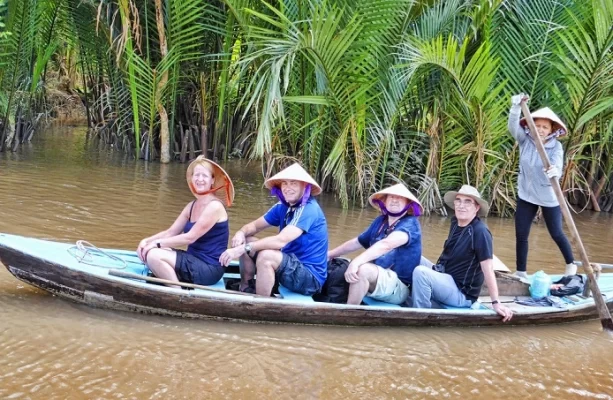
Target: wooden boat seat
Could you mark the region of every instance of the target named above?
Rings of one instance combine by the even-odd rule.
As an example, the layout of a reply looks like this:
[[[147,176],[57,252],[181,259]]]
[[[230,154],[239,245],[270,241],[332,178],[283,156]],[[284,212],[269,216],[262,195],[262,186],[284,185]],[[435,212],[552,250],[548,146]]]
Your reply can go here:
[[[391,308],[401,308],[401,306],[400,305],[383,302],[379,301],[367,296],[365,296],[362,301],[368,305],[373,306]]]
[[[136,267],[130,266],[124,270],[129,272],[140,275],[147,276],[150,271],[149,267],[144,267],[138,266]],[[212,285],[207,285],[207,286],[215,289],[226,290],[224,278],[225,277],[233,278],[235,276],[228,276],[230,275],[235,275],[240,278],[240,274],[225,274],[219,281]],[[200,291],[207,292],[200,289],[193,289],[196,291]]]
[[[239,279],[240,279],[240,274],[236,273],[225,273],[219,281],[212,285],[205,285],[208,287],[221,290],[226,290],[225,282],[224,278]],[[200,289],[195,289],[198,290]]]
[[[307,303],[313,303],[314,301],[312,297],[299,294],[288,289],[281,285],[280,284],[278,288],[280,294],[283,299],[300,302]],[[207,287],[222,290],[226,290],[225,282],[224,278],[229,279],[240,279],[240,274],[236,273],[225,273],[223,277],[219,281],[212,285],[207,285]],[[197,291],[201,291],[206,292],[205,290],[199,289],[194,289]]]
[[[278,286],[279,293],[282,297],[284,299],[300,302],[309,303],[313,303],[314,301],[312,297],[293,292],[281,285]]]
[[[224,280],[223,278],[219,280],[219,281],[212,285],[208,285],[206,286],[212,288],[217,289],[224,290],[226,289]]]

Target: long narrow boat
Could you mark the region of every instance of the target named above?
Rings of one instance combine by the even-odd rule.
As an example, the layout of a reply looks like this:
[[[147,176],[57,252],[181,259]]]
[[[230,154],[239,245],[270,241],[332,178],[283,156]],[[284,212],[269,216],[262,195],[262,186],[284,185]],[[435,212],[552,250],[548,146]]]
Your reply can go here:
[[[575,295],[562,299],[565,304],[564,308],[523,306],[514,302],[515,297],[521,299],[526,295],[526,284],[499,276],[502,299],[515,313],[511,322],[503,325],[489,303],[489,297],[483,297],[470,309],[449,308],[437,309],[417,309],[370,301],[368,305],[355,306],[315,302],[312,298],[296,294],[280,288],[278,297],[266,297],[242,294],[226,289],[225,283],[237,275],[228,273],[216,285],[191,290],[177,289],[149,283],[145,281],[148,270],[132,251],[110,250],[99,252],[69,244],[4,234],[0,234],[0,260],[17,279],[65,298],[92,306],[120,310],[192,318],[210,318],[256,322],[331,325],[376,326],[480,326],[537,325],[589,320],[598,316],[593,299]],[[600,276],[599,285],[609,308],[613,310],[613,273]],[[108,273],[119,268],[125,274],[136,274],[138,279],[129,279]]]

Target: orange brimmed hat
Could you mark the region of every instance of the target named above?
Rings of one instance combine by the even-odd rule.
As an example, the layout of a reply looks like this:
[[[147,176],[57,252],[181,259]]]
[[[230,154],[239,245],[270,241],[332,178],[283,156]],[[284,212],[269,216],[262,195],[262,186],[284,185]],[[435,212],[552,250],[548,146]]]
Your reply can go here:
[[[221,166],[209,159],[208,159],[201,155],[194,159],[187,168],[186,175],[188,186],[193,195],[197,198],[206,194],[213,193],[228,207],[232,206],[235,194],[234,186],[228,174]],[[192,179],[194,169],[198,164],[203,162],[210,163],[213,168],[214,183],[213,181],[212,189],[202,194],[197,193],[194,188],[191,181]]]
[[[560,133],[555,136],[561,137],[567,135],[567,128],[560,118],[549,108],[545,107],[531,113],[532,119],[547,119],[551,121],[552,125],[552,133],[560,130]],[[525,129],[527,125],[526,119],[522,118],[519,123]]]
[[[265,181],[264,186],[269,189],[271,189],[275,186],[279,186],[281,183],[281,181],[288,180],[294,180],[304,182],[311,185],[311,195],[315,196],[320,194],[322,191],[321,187],[317,184],[313,178],[309,175],[307,171],[302,168],[298,163],[295,163],[281,171]]]
[[[375,193],[369,197],[369,202],[374,208],[379,209],[379,206],[373,200],[379,200],[383,201],[383,197],[388,194],[403,197],[419,205],[421,213],[423,213],[423,207],[415,195],[403,184],[400,183],[387,188]]]

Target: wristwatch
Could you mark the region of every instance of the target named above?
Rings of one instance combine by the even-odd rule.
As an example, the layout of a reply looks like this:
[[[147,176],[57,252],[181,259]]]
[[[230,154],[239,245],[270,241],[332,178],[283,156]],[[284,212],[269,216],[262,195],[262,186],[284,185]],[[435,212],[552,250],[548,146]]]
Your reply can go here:
[[[491,303],[492,305],[499,304],[500,304],[499,300],[493,300]]]
[[[249,254],[251,252],[252,248],[252,247],[250,243],[246,243],[244,247],[245,253]]]

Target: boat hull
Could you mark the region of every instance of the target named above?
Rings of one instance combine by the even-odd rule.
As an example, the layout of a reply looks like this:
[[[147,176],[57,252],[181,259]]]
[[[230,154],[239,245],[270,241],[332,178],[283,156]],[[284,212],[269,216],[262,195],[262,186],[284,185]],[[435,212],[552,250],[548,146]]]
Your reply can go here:
[[[325,325],[371,326],[503,326],[498,315],[490,310],[447,309],[433,310],[340,305],[323,303],[303,303],[279,299],[237,295],[230,292],[220,293],[197,290],[183,290],[171,288],[79,270],[26,253],[20,250],[5,246],[0,243],[0,259],[11,274],[22,281],[61,297],[91,306],[124,311],[189,318],[207,318],[255,322]],[[539,307],[536,311],[516,313],[511,322],[503,325],[538,325],[589,320],[598,317],[597,310],[592,302],[564,310]],[[613,301],[609,299],[608,308],[613,310]]]

